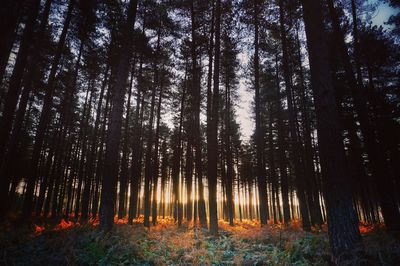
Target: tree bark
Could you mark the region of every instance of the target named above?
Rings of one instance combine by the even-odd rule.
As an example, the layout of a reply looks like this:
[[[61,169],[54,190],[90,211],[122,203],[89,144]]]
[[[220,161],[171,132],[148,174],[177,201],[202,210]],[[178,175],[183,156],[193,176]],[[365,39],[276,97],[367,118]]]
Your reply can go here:
[[[24,0],[4,0],[0,8],[0,36],[3,36],[0,40],[0,86],[2,83],[13,45],[17,35],[18,25],[20,23],[21,15],[23,8],[22,8],[26,1]]]
[[[377,141],[377,138],[368,116],[368,110],[366,101],[363,90],[363,85],[359,63],[359,59],[356,59],[357,79],[354,74],[350,59],[345,42],[344,35],[340,27],[339,19],[336,13],[332,0],[328,0],[328,4],[330,13],[334,28],[335,34],[343,60],[347,79],[349,83],[352,96],[355,108],[360,125],[361,132],[364,138],[365,145],[377,189],[378,190],[379,200],[382,210],[382,215],[384,218],[385,224],[388,230],[394,232],[400,232],[400,212],[395,199],[392,188],[393,184],[385,154]],[[358,48],[356,48],[356,58]],[[358,47],[357,42],[354,46]],[[355,30],[355,34],[357,35],[357,30]]]
[[[358,227],[358,222],[355,211],[352,204],[351,192],[348,184],[348,175],[345,168],[345,158],[341,136],[339,122],[339,116],[336,104],[333,83],[331,75],[331,67],[329,62],[327,33],[324,28],[322,5],[318,0],[303,0],[303,10],[309,56],[311,75],[311,82],[314,94],[314,101],[316,109],[318,138],[320,158],[322,174],[324,185],[324,193],[326,201],[328,216],[328,225],[330,242],[335,261],[339,264],[362,249],[360,233]]]
[[[159,97],[157,107],[157,113],[156,124],[154,152],[153,165],[153,172],[154,170],[153,179],[153,189],[152,210],[152,224],[156,226],[157,220],[157,197],[158,187],[159,169],[160,165],[159,164],[159,148],[160,128],[161,110],[163,95],[163,74],[161,73],[161,77],[160,88]],[[162,72],[163,70],[160,71]]]
[[[120,179],[119,203],[118,206],[118,219],[122,219],[126,214],[125,199],[127,189],[128,173],[128,161],[130,150],[129,152],[128,146],[130,138],[130,125],[129,125],[131,105],[131,99],[133,83],[134,71],[135,66],[135,62],[133,62],[131,73],[131,78],[129,87],[128,98],[126,106],[126,113],[124,129],[124,139],[122,152]]]
[[[72,17],[72,13],[75,4],[75,0],[70,0],[63,28],[57,45],[57,49],[52,63],[50,72],[46,87],[46,92],[38,126],[34,142],[34,144],[30,166],[31,170],[28,178],[26,192],[23,205],[22,218],[29,218],[31,215],[35,183],[38,177],[38,165],[40,156],[42,149],[46,128],[47,128],[51,118],[51,110],[53,103],[53,96],[55,88],[56,78],[56,73],[58,69],[58,65],[61,57],[67,34]]]
[[[254,97],[255,105],[255,131],[256,153],[256,164],[257,174],[256,172],[258,188],[259,200],[260,223],[263,225],[267,224],[268,215],[266,179],[265,166],[263,162],[264,141],[262,132],[261,109],[260,88],[259,75],[260,77],[259,68],[259,8],[261,8],[258,0],[254,0],[254,25],[255,29],[254,36],[254,79],[255,99]]]
[[[218,235],[218,225],[217,202],[217,179],[218,157],[218,130],[219,108],[219,102],[220,98],[219,93],[219,82],[220,60],[220,37],[221,15],[221,0],[216,0],[215,27],[215,50],[213,86],[212,108],[210,124],[206,125],[210,127],[210,143],[208,153],[208,175],[209,197],[209,206],[210,228],[210,233],[214,235]]]
[[[8,89],[5,103],[1,119],[0,120],[0,164],[4,157],[6,147],[12,127],[14,115],[21,90],[21,84],[22,78],[29,54],[34,33],[35,26],[39,12],[40,6],[40,0],[30,0],[28,5],[29,13],[28,19],[26,23],[20,44],[13,71],[10,80],[10,84]]]
[[[100,227],[103,231],[108,231],[112,229],[114,221],[115,201],[115,197],[118,172],[118,157],[121,135],[122,117],[127,78],[129,73],[129,65],[132,54],[134,28],[134,24],[136,16],[137,4],[137,0],[131,0],[129,3],[126,22],[124,23],[122,35],[122,45],[119,51],[118,65],[117,70],[115,83],[113,87],[114,91],[112,101],[112,107],[106,143],[106,150],[104,164],[104,172],[102,184],[101,202]]]

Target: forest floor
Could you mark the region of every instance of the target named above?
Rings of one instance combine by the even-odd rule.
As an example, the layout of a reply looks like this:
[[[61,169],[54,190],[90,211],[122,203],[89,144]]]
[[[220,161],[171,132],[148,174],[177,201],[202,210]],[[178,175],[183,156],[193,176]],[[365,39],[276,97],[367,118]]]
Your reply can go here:
[[[210,236],[206,230],[192,224],[184,224],[179,229],[172,219],[160,219],[157,225],[148,229],[144,228],[140,220],[136,221],[133,225],[129,225],[123,220],[117,220],[113,230],[107,234],[101,233],[98,229],[98,221],[91,221],[84,225],[63,220],[51,223],[42,220],[28,226],[19,226],[15,223],[6,224],[0,227],[0,265],[328,265],[332,264],[331,257],[326,229],[316,230],[311,233],[304,232],[296,222],[285,228],[278,225],[271,225],[260,227],[258,223],[249,221],[238,222],[232,227],[224,221],[219,222],[219,237]],[[360,227],[369,265],[400,265],[400,244],[384,232],[381,226],[368,226],[364,225]]]

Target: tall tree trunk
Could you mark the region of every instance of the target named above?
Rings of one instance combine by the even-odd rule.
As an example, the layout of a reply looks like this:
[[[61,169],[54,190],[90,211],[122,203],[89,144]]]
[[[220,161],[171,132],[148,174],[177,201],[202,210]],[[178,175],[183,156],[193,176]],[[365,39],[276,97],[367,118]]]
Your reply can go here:
[[[288,108],[289,118],[290,141],[291,145],[291,152],[294,162],[294,164],[297,188],[297,196],[299,200],[300,209],[302,220],[303,229],[307,231],[311,230],[310,220],[306,197],[305,186],[306,185],[305,178],[301,163],[303,159],[301,153],[301,144],[296,129],[296,125],[297,115],[294,109],[294,100],[292,97],[293,93],[292,88],[291,73],[289,63],[289,58],[287,45],[286,32],[284,20],[284,13],[283,0],[279,0],[280,20],[280,30],[282,47],[283,61],[283,73],[285,84],[286,95]]]
[[[192,68],[192,93],[191,97],[192,101],[192,105],[191,109],[192,113],[191,117],[193,125],[193,132],[187,137],[191,138],[192,143],[195,150],[195,164],[196,180],[195,184],[198,184],[198,211],[200,220],[200,224],[204,227],[207,227],[204,193],[203,180],[202,182],[203,174],[202,168],[201,135],[200,129],[201,127],[200,117],[201,85],[201,79],[200,74],[201,70],[198,66],[198,58],[197,47],[198,47],[196,30],[197,26],[196,17],[195,7],[194,5],[195,1],[192,1],[191,8],[191,34],[192,42],[191,46]],[[195,202],[195,207],[197,206]],[[196,210],[195,213],[196,216]]]
[[[103,104],[103,100],[105,91],[108,81],[109,63],[107,63],[101,87],[98,101],[94,126],[91,137],[90,146],[90,151],[88,155],[88,161],[86,165],[85,176],[85,185],[82,199],[81,216],[82,220],[87,220],[89,213],[89,207],[90,189],[92,182],[94,171],[94,167],[96,152],[97,151],[99,142],[98,143],[100,120],[101,122],[101,111]],[[102,142],[99,144],[102,145]],[[96,184],[97,187],[97,181]]]
[[[29,58],[26,72],[24,80],[24,87],[18,106],[18,111],[14,123],[12,132],[6,148],[3,161],[0,164],[0,187],[5,189],[9,187],[8,185],[10,178],[11,170],[11,166],[14,165],[16,158],[18,144],[25,115],[30,93],[31,95],[32,81],[33,77],[36,72],[34,68],[38,60],[39,55],[38,51],[31,49],[27,49],[32,51],[34,53]],[[52,0],[47,0],[45,4],[39,28],[36,34],[36,39],[34,40],[34,44],[29,46],[35,46],[40,38],[43,34],[47,24]],[[4,191],[0,191],[0,202],[7,202],[6,195],[8,194]],[[4,210],[0,210],[0,216],[6,213],[9,205],[8,203],[3,204]],[[17,85],[18,82],[14,82],[9,84]],[[16,76],[14,76],[15,80],[13,81],[17,81]],[[18,86],[21,86],[20,82]]]
[[[169,175],[168,177],[169,156],[167,152],[167,144],[165,140],[164,140],[161,147],[161,157],[162,155],[161,164],[161,199],[160,206],[163,219],[165,218],[166,196],[166,188],[165,190],[168,181]]]
[[[259,8],[261,8],[259,0],[254,0],[254,25],[255,29],[254,36],[254,79],[255,99],[254,97],[255,105],[255,132],[256,154],[257,172],[256,172],[258,188],[259,200],[260,223],[263,225],[267,224],[268,215],[267,212],[268,208],[267,203],[267,197],[266,178],[265,167],[263,161],[264,143],[262,131],[261,110],[260,86],[259,77],[260,76],[259,69]]]
[[[211,22],[210,31],[210,35],[208,51],[208,64],[207,87],[207,98],[206,117],[206,121],[207,127],[206,131],[207,151],[207,155],[208,161],[211,152],[213,148],[211,139],[212,137],[212,132],[211,128],[212,120],[212,101],[213,95],[212,91],[213,73],[213,61],[214,39],[214,25],[215,15],[214,11],[215,7],[215,1],[213,1],[212,6]],[[210,174],[210,165],[211,164],[207,163],[208,168],[207,169],[207,174]]]
[[[75,212],[75,216],[77,217],[81,211],[82,214],[82,207],[86,208],[86,204],[81,204],[81,198],[82,202],[86,200],[85,197],[85,190],[90,189],[90,184],[88,187],[87,176],[87,170],[86,166],[89,162],[90,139],[88,141],[89,135],[89,121],[91,114],[92,101],[94,92],[94,87],[91,80],[89,80],[88,89],[88,93],[90,90],[90,96],[83,111],[83,115],[82,120],[83,122],[81,126],[82,131],[82,148],[81,152],[82,152],[79,169],[78,176],[78,188],[76,201]],[[83,217],[84,221],[87,218],[86,209]],[[83,196],[81,197],[82,190],[81,189],[82,184],[84,187]]]
[[[66,189],[67,197],[67,201],[65,210],[64,215],[64,219],[68,219],[72,209],[73,195],[73,184],[75,179],[76,171],[75,169],[77,168],[79,156],[80,147],[79,142],[74,144],[74,151],[71,160],[72,161],[71,166],[71,170],[69,174],[69,177]]]
[[[289,200],[289,189],[287,169],[287,163],[285,139],[286,132],[283,119],[282,112],[281,97],[279,75],[279,70],[278,57],[276,54],[276,61],[275,59],[276,68],[275,79],[277,90],[277,103],[276,101],[277,109],[278,148],[279,171],[281,182],[281,189],[283,208],[284,223],[287,225],[291,218]]]
[[[172,176],[173,185],[174,203],[174,216],[178,223],[179,228],[182,222],[182,209],[181,198],[180,196],[181,192],[179,178],[181,166],[182,146],[182,134],[183,122],[185,106],[186,95],[187,85],[187,64],[186,62],[185,73],[184,84],[182,93],[181,97],[180,112],[179,125],[177,135],[177,140],[176,146],[174,149],[173,155]]]
[[[10,84],[8,89],[3,112],[0,121],[0,164],[4,157],[6,145],[9,139],[16,107],[21,90],[21,84],[22,78],[29,54],[34,33],[35,26],[39,12],[40,6],[40,0],[30,0],[28,7],[29,12],[28,19],[25,24],[25,25],[17,56],[15,60],[14,68],[10,80]]]
[[[300,93],[301,103],[301,108],[304,136],[304,162],[305,170],[306,188],[308,192],[308,198],[311,198],[310,211],[311,221],[313,225],[320,226],[322,225],[322,220],[321,207],[319,203],[319,193],[317,185],[317,177],[315,172],[313,156],[312,148],[311,133],[310,111],[307,104],[306,89],[303,72],[302,66],[301,49],[298,33],[296,28],[296,34],[297,54],[297,58],[299,70]]]
[[[275,151],[273,137],[273,113],[272,102],[271,102],[269,103],[268,104],[269,108],[268,109],[269,114],[268,137],[268,150],[269,154],[268,154],[270,173],[272,188],[272,200],[271,198],[272,203],[274,223],[277,223],[277,214],[276,212],[277,208],[281,208],[279,204],[276,205],[276,200],[279,196],[279,193],[276,193],[279,191],[278,187],[278,183],[276,174],[275,163]],[[278,195],[278,197],[275,196]]]
[[[130,129],[129,125],[131,105],[131,99],[133,83],[134,75],[135,62],[133,62],[132,67],[131,74],[131,78],[129,87],[128,98],[126,106],[126,113],[124,129],[124,139],[122,151],[121,167],[120,180],[119,202],[118,207],[118,218],[121,219],[125,216],[126,212],[125,201],[125,196],[127,189],[128,173],[128,169],[129,153],[128,146],[130,138]]]
[[[16,165],[17,155],[17,150],[27,106],[32,85],[32,80],[34,73],[34,67],[38,59],[38,51],[33,50],[33,54],[29,58],[28,68],[24,82],[24,89],[21,96],[18,107],[18,111],[14,123],[13,129],[5,151],[4,158],[0,164],[0,186],[4,191],[0,191],[0,201],[5,203],[1,205],[3,208],[0,207],[0,220],[4,217],[10,205],[6,203],[8,194],[5,190],[9,187],[10,178],[13,165]],[[47,0],[45,4],[39,28],[36,35],[35,45],[40,36],[42,36],[46,26],[50,10],[52,0]],[[16,81],[17,77],[13,76]],[[17,82],[13,82],[15,86]]]
[[[72,13],[75,4],[75,0],[70,0],[66,16],[63,27],[52,64],[46,88],[46,92],[38,126],[34,142],[34,144],[30,166],[31,170],[28,178],[26,192],[23,205],[22,218],[29,218],[31,214],[35,184],[38,177],[38,164],[43,144],[45,132],[51,118],[51,110],[53,103],[53,96],[55,88],[56,78],[56,73],[58,69],[58,65],[61,57],[67,34],[72,17]]]
[[[131,190],[128,223],[132,225],[132,219],[136,217],[137,213],[138,197],[140,179],[142,167],[142,157],[143,145],[141,144],[142,134],[142,125],[144,109],[144,95],[142,95],[141,84],[142,63],[141,61],[139,66],[138,81],[138,89],[136,101],[135,119],[134,126],[134,132],[133,134],[134,138],[133,145],[133,151],[131,171],[131,177],[130,184]]]
[[[53,218],[58,217],[60,208],[61,210],[63,206],[59,206],[59,202],[62,202],[63,196],[60,192],[62,192],[62,180],[64,176],[64,169],[68,162],[67,162],[69,151],[68,153],[69,140],[67,137],[68,128],[63,128],[59,142],[59,150],[55,153],[59,155],[55,163],[55,182],[53,191],[52,204],[52,208],[51,215]]]
[[[360,67],[359,64],[359,59],[356,59],[357,81],[355,77],[345,42],[344,35],[340,27],[339,20],[332,0],[328,0],[329,9],[335,32],[336,37],[340,50],[342,56],[346,74],[350,87],[351,92],[360,126],[361,132],[364,138],[365,145],[377,189],[378,190],[379,200],[382,210],[382,214],[386,226],[389,231],[400,232],[400,212],[395,199],[393,188],[392,176],[388,170],[389,169],[385,154],[377,141],[376,135],[368,115],[367,103],[364,94]],[[354,22],[356,23],[357,19],[353,16]],[[357,31],[355,28],[355,33],[357,36]],[[357,42],[354,46],[358,47]],[[354,11],[355,6],[353,6]]]
[[[218,235],[218,224],[217,201],[217,180],[218,158],[218,131],[219,109],[219,102],[220,98],[219,93],[219,83],[220,61],[220,37],[221,15],[221,0],[216,0],[215,27],[215,52],[214,69],[213,90],[211,118],[207,126],[210,127],[210,145],[208,145],[208,175],[209,197],[209,206],[210,228],[210,233],[214,235]]]
[[[2,85],[2,82],[6,69],[14,42],[15,41],[20,20],[21,17],[24,10],[23,7],[27,0],[3,0],[0,9],[0,36],[3,36],[0,40],[0,85]]]
[[[127,18],[122,30],[122,45],[119,51],[118,65],[117,70],[115,83],[113,87],[114,91],[112,101],[112,107],[106,143],[106,150],[104,164],[104,172],[102,186],[101,202],[100,227],[103,231],[110,231],[114,223],[115,197],[118,172],[118,157],[121,135],[122,117],[127,78],[129,73],[129,65],[132,54],[134,28],[134,24],[136,16],[137,4],[137,0],[130,0],[127,12]]]
[[[151,188],[152,174],[153,176],[152,161],[153,137],[154,112],[155,108],[156,90],[159,80],[159,67],[155,61],[154,64],[154,78],[151,98],[150,113],[149,123],[148,128],[146,145],[147,145],[146,149],[145,162],[144,199],[144,226],[149,227],[150,225],[149,219],[150,215]],[[159,55],[160,43],[160,34],[158,34],[156,54]]]
[[[193,176],[193,149],[192,136],[188,137],[188,141],[186,147],[185,171],[186,193],[186,218],[187,222],[192,220],[193,208],[192,194]],[[191,129],[188,128],[187,131],[188,131],[188,135],[192,135]]]
[[[104,169],[104,146],[107,132],[106,131],[106,125],[108,121],[109,117],[109,111],[111,103],[110,104],[111,98],[111,83],[113,74],[111,71],[110,75],[106,99],[105,106],[103,113],[103,118],[101,132],[101,136],[99,144],[100,145],[99,150],[97,156],[97,161],[95,177],[95,189],[93,193],[94,195],[92,206],[92,217],[95,218],[97,217],[98,208],[99,204],[99,196],[100,192],[99,190],[101,181],[102,181]]]
[[[82,185],[84,181],[85,177],[85,166],[87,163],[88,138],[87,133],[89,125],[88,124],[90,112],[87,111],[88,108],[91,109],[91,100],[92,94],[90,88],[88,88],[86,93],[85,100],[82,112],[82,115],[80,123],[79,134],[79,141],[81,144],[81,153],[79,162],[78,173],[77,177],[78,183],[76,196],[75,213],[76,219],[79,215],[81,206],[81,201]],[[90,99],[88,98],[90,94]]]
[[[361,239],[356,214],[352,204],[351,192],[348,183],[348,175],[345,168],[345,158],[339,123],[339,116],[336,104],[335,95],[331,73],[331,67],[329,62],[327,33],[325,32],[323,16],[322,3],[317,0],[303,0],[303,9],[305,26],[309,56],[311,75],[311,82],[314,94],[314,99],[316,110],[318,139],[322,174],[324,185],[324,193],[326,201],[328,216],[328,224],[330,243],[336,263],[340,264],[361,249]]]
[[[159,169],[160,165],[159,164],[159,145],[160,139],[159,141],[160,130],[161,108],[162,104],[163,92],[163,75],[161,72],[161,77],[160,88],[158,103],[157,108],[157,113],[156,124],[154,152],[153,165],[153,172],[154,170],[153,179],[153,188],[152,211],[152,224],[156,226],[157,220],[157,197],[158,187]],[[163,70],[160,71],[162,72]]]
[[[144,108],[145,101],[144,103],[145,96],[142,90],[142,83],[143,79],[142,75],[143,69],[143,53],[141,53],[139,61],[139,65],[137,81],[137,89],[136,104],[134,125],[133,134],[133,143],[132,148],[133,152],[132,157],[131,172],[130,187],[131,191],[129,208],[128,223],[132,224],[133,220],[137,215],[139,192],[140,180],[141,178],[142,164],[143,144],[141,144],[142,135],[142,131]],[[142,32],[146,29],[144,24]]]
[[[229,220],[229,223],[232,227],[234,224],[234,207],[233,190],[234,176],[233,163],[231,141],[231,131],[230,127],[231,121],[231,102],[230,81],[228,77],[228,69],[225,69],[225,108],[226,106],[225,113],[226,111],[225,118],[225,139],[226,161],[227,170],[226,173],[226,188],[227,204],[227,208]],[[226,68],[231,66],[225,66]]]

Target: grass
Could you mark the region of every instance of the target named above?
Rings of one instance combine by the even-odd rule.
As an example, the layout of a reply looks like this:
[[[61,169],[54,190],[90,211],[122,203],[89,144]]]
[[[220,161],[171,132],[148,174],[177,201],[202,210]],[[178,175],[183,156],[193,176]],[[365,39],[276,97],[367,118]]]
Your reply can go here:
[[[106,234],[99,231],[97,223],[93,221],[84,225],[77,223],[62,221],[55,224],[51,224],[40,221],[40,225],[19,226],[5,225],[0,229],[0,265],[158,265],[328,265],[332,264],[327,235],[324,230],[311,233],[303,232],[297,222],[285,228],[275,225],[260,227],[258,223],[250,221],[237,222],[233,228],[223,221],[219,222],[220,232],[218,237],[210,236],[206,230],[192,224],[185,224],[179,229],[172,219],[160,219],[157,225],[148,229],[143,227],[140,220],[136,221],[133,225],[127,225],[121,220],[117,221],[112,231]],[[388,235],[380,228],[372,228],[363,235],[365,248],[368,262],[373,265],[400,265],[400,244]]]

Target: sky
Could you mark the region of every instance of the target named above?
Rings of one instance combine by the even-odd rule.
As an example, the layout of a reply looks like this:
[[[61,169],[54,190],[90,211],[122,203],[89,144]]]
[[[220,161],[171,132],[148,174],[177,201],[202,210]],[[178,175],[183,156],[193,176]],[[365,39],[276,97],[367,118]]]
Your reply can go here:
[[[381,3],[372,18],[372,20],[373,24],[380,25],[384,25],[385,27],[384,23],[388,20],[390,16],[395,14],[396,13],[400,12],[397,8],[397,10],[391,7],[386,3]]]
[[[238,100],[235,107],[236,115],[237,115],[236,119],[240,126],[242,140],[246,141],[250,139],[251,135],[253,134],[254,128],[255,123],[254,122],[252,106],[253,102],[254,92],[249,91],[248,87],[244,78],[239,79],[238,94]],[[241,64],[244,68],[248,63],[248,57],[246,53],[239,53],[238,57]]]

